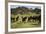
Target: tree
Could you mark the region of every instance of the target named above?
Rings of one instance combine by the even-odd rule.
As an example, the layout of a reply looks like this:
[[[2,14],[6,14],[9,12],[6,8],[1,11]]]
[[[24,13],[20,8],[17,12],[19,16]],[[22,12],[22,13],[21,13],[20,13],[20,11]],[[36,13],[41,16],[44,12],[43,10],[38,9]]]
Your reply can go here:
[[[40,14],[41,13],[41,9],[35,8],[34,11],[36,14]]]

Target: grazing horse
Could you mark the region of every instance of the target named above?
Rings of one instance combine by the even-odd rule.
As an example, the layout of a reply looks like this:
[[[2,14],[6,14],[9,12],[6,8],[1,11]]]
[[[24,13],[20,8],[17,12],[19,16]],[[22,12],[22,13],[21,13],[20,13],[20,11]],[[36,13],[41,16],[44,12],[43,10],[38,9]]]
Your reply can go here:
[[[21,17],[23,18],[22,21],[24,21],[28,18],[26,17]]]
[[[19,16],[17,16],[16,19],[17,22],[19,17]]]
[[[12,18],[11,16],[11,22],[15,22],[15,18]]]
[[[18,22],[22,22],[22,17],[20,16],[19,15]]]
[[[28,21],[29,21],[33,18],[31,17],[32,16],[28,17]]]

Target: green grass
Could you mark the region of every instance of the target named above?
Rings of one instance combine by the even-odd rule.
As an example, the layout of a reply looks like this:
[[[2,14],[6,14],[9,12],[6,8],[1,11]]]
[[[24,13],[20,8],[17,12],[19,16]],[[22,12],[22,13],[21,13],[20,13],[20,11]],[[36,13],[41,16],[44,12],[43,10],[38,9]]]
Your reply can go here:
[[[29,28],[36,27],[40,27],[40,23],[39,25],[38,22],[13,22],[15,23],[11,23],[11,28]]]
[[[38,21],[37,19],[34,23],[33,21],[31,22],[27,21],[29,22],[12,22],[11,24],[11,28],[31,28],[36,27],[40,27],[41,25]],[[27,14],[19,15],[21,14],[16,15],[12,15],[10,16],[15,18],[17,16],[39,16],[41,14],[30,13],[32,14]]]

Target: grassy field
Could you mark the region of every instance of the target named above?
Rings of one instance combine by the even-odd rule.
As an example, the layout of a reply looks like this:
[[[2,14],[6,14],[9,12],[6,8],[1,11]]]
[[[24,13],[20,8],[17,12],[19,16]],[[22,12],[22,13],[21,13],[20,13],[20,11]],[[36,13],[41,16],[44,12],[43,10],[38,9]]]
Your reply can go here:
[[[39,27],[41,26],[38,20],[34,21],[31,22],[29,21],[27,22],[21,22],[17,21],[15,22],[11,22],[11,28],[28,28]],[[33,13],[34,14],[30,13],[32,14],[28,14],[18,15],[12,15],[13,19],[14,18],[17,16],[39,16],[41,14],[37,14]]]
[[[11,28],[29,28],[36,27],[40,27],[40,23],[37,21],[35,22],[17,22],[11,23]]]

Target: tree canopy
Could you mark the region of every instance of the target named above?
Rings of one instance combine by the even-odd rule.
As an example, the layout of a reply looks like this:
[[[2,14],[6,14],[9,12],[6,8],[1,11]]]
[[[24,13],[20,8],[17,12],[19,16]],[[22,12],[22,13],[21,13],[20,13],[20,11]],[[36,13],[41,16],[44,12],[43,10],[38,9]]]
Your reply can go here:
[[[28,14],[33,13],[40,14],[41,13],[41,9],[35,8],[36,9],[28,8],[23,6],[21,7],[15,8],[11,8],[11,14],[16,14],[14,15],[19,14]]]

